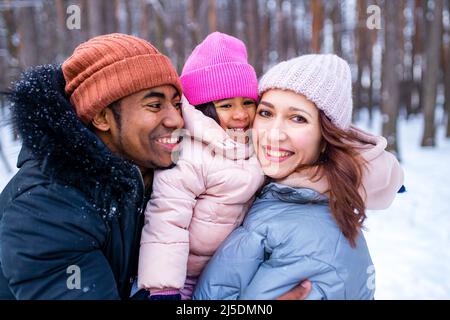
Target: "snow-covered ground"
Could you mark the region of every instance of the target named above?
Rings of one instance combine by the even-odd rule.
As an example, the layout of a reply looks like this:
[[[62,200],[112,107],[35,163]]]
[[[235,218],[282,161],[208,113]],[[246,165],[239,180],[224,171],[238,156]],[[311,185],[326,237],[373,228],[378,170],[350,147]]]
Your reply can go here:
[[[388,210],[368,212],[366,236],[376,270],[376,299],[450,299],[450,139],[445,139],[442,126],[437,133],[437,147],[425,149],[420,147],[423,124],[422,116],[407,121],[399,121],[400,152],[405,173],[405,185],[408,192],[398,195],[393,204]],[[0,126],[0,132],[13,172],[7,172],[0,161],[0,190],[2,190],[16,170],[15,165],[20,146],[16,143],[11,142],[9,129]],[[358,122],[360,126],[374,133],[380,133],[380,126],[369,129],[364,119]],[[379,119],[375,119],[374,123],[380,123]]]
[[[392,205],[389,209],[381,211],[369,211],[366,223],[367,230],[365,234],[376,270],[376,299],[450,299],[450,139],[446,139],[443,125],[437,130],[437,148],[421,148],[420,143],[423,130],[423,120],[421,116],[407,121],[399,121],[399,149],[405,176],[406,193],[398,194]],[[364,128],[376,133],[381,133],[381,125],[371,130]],[[364,121],[359,121],[359,126],[364,127]],[[381,123],[378,119],[374,123]]]

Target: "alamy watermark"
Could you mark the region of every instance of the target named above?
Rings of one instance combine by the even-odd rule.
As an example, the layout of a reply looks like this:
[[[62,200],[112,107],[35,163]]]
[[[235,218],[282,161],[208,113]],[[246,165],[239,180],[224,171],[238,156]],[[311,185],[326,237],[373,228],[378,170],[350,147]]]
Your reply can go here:
[[[66,13],[68,16],[66,19],[66,27],[70,30],[81,30],[81,8],[77,5],[71,5],[67,7]],[[366,21],[366,25],[369,30],[373,30],[375,29],[379,30],[382,28],[381,23],[381,8],[377,5],[369,5],[366,10],[366,13],[370,16],[368,16]]]
[[[80,289],[81,289],[81,270],[79,266],[75,265],[71,265],[66,269],[66,273],[71,275],[67,278],[66,283],[66,285],[69,290]]]
[[[373,30],[375,29],[380,30],[381,28],[381,8],[377,5],[371,5],[367,7],[366,13],[369,15],[366,21],[366,25],[369,30]]]
[[[366,273],[369,275],[367,280],[366,285],[369,290],[375,290],[375,269],[374,265],[371,265],[367,268]]]
[[[80,30],[81,28],[81,10],[79,6],[77,5],[70,5],[69,7],[68,5],[66,12],[68,16],[66,20],[66,27],[70,30]]]

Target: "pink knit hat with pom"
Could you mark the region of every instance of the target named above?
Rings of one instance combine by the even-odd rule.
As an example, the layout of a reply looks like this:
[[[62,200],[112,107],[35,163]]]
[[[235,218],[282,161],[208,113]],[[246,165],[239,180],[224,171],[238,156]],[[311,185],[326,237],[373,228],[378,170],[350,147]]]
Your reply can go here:
[[[247,61],[247,53],[245,45],[242,41],[234,37],[218,32],[214,32],[207,36],[204,41],[197,46],[187,60],[180,77],[184,95],[192,105],[197,105],[217,100],[239,97],[245,97],[257,100],[258,96],[257,78],[254,68]]]

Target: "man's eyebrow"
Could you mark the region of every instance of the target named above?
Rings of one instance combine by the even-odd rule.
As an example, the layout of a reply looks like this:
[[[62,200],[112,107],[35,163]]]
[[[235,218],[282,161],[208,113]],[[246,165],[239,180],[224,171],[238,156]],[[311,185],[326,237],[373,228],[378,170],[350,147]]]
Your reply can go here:
[[[154,91],[151,91],[147,93],[142,99],[143,100],[149,98],[157,97],[158,98],[165,98],[165,95],[163,93]]]
[[[160,92],[154,91],[150,91],[142,98],[144,99],[151,98],[155,97],[164,99],[165,98],[165,94]],[[178,97],[180,97],[180,93],[176,92],[175,93],[172,98],[172,100]]]

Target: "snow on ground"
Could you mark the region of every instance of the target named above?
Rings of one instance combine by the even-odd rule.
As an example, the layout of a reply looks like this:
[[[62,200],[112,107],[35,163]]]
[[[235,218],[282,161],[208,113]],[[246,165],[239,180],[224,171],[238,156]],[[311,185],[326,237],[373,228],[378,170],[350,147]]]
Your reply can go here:
[[[425,149],[420,147],[423,124],[422,116],[407,121],[399,121],[400,152],[405,175],[406,193],[398,194],[391,207],[386,210],[368,212],[366,237],[376,269],[376,299],[450,299],[450,139],[445,139],[443,128],[439,128],[437,135],[437,147]],[[0,161],[0,191],[4,188],[10,178],[17,170],[15,166],[20,145],[11,141],[10,128],[0,127],[3,145],[13,171],[7,173],[4,166]],[[380,133],[380,125],[372,129],[366,127],[366,119],[358,122],[361,127],[375,133]],[[378,116],[373,123],[381,123]]]

